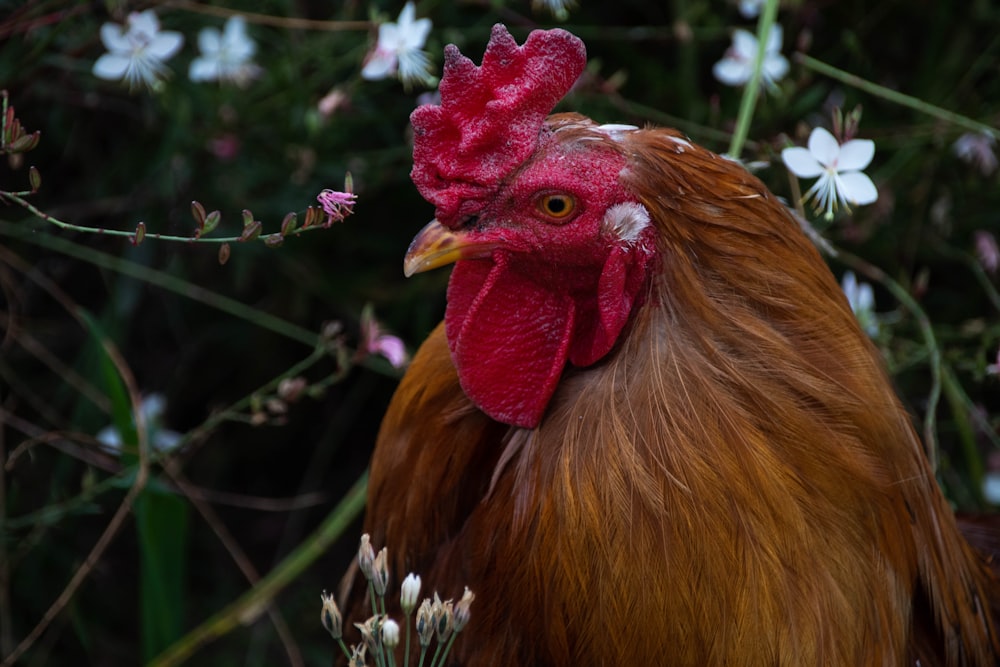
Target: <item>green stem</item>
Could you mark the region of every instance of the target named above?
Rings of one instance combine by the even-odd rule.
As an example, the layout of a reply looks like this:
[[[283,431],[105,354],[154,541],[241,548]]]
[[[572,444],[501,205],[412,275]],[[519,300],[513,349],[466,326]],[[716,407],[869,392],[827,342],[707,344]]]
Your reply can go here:
[[[454,642],[455,642],[458,633],[453,632],[446,645],[440,657],[440,666],[443,667]],[[437,657],[435,654],[435,660]]]
[[[957,379],[949,366],[945,364],[942,368],[944,394],[952,413],[958,433],[971,482],[971,491],[977,502],[983,503],[982,487],[985,474],[985,468],[977,446],[975,434],[966,405],[966,397]]]
[[[360,513],[364,506],[368,477],[366,470],[315,532],[272,571],[247,592],[176,642],[151,662],[149,667],[167,667],[180,664],[188,659],[203,645],[221,637],[258,616],[274,597],[322,555]]]
[[[840,81],[845,84],[895,103],[975,132],[980,132],[995,138],[1000,137],[1000,129],[991,126],[954,112],[931,104],[912,96],[882,86],[801,53],[797,53],[795,58],[799,63],[812,70]]]
[[[760,91],[764,56],[766,52],[767,40],[776,18],[778,6],[778,0],[768,0],[758,20],[757,34],[758,46],[754,67],[749,80],[744,88],[737,119],[736,127],[729,146],[728,156],[738,160],[748,136],[756,104]]]
[[[832,249],[835,258],[868,278],[881,284],[914,316],[922,335],[929,357],[932,385],[928,396],[923,428],[926,452],[932,468],[936,471],[938,463],[938,447],[936,433],[936,412],[942,391],[942,355],[931,322],[924,311],[903,286],[889,276],[879,268],[856,256],[838,249]]]
[[[409,667],[409,661],[411,646],[411,615],[407,614],[405,617],[405,642],[404,663],[404,667]]]

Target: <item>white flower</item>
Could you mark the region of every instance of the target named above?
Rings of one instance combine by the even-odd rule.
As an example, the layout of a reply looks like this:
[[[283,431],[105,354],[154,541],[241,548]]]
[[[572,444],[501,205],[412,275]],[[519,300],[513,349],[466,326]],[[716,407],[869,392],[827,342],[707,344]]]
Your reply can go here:
[[[871,337],[877,336],[880,328],[875,310],[874,293],[870,284],[857,281],[855,274],[851,271],[846,271],[842,279],[842,289],[848,300],[850,306],[863,330]]]
[[[151,89],[157,89],[167,72],[164,62],[174,56],[183,44],[183,36],[177,31],[160,31],[159,22],[153,9],[137,13],[133,12],[127,17],[125,27],[111,22],[102,25],[100,31],[101,40],[108,51],[95,62],[92,70],[95,76],[109,80],[125,79],[132,89],[141,82]]]
[[[782,158],[787,168],[800,178],[819,178],[802,199],[815,198],[817,210],[824,209],[826,218],[831,220],[838,205],[863,205],[873,203],[878,198],[878,192],[872,180],[861,171],[869,165],[874,155],[875,147],[871,140],[849,140],[841,146],[829,131],[818,127],[811,132],[808,142],[808,150],[797,146],[782,150]]]
[[[214,28],[203,28],[199,34],[198,44],[201,55],[192,61],[189,71],[189,78],[195,82],[219,80],[244,85],[260,74],[261,69],[252,62],[257,46],[247,33],[246,20],[241,15],[234,15],[227,20],[222,32]]]
[[[757,56],[758,42],[755,36],[745,30],[734,31],[732,44],[723,58],[714,65],[713,74],[721,82],[727,85],[736,86],[747,84],[751,76]],[[762,83],[773,89],[776,82],[785,76],[789,69],[788,60],[780,53],[782,44],[782,29],[780,25],[774,24],[769,32],[762,69]]]
[[[182,435],[176,432],[163,428],[162,416],[166,408],[165,398],[161,394],[153,393],[142,399],[140,407],[147,430],[149,444],[153,451],[165,452],[175,448],[180,442]],[[109,425],[96,434],[96,438],[108,452],[117,455],[121,453],[124,443],[121,435],[115,426]]]
[[[764,3],[764,0],[739,0],[738,4],[740,14],[745,18],[753,18],[759,15],[761,7]]]
[[[382,79],[395,74],[406,86],[417,81],[430,85],[434,80],[430,72],[430,62],[427,55],[422,49],[432,26],[430,19],[425,18],[414,20],[415,10],[413,2],[407,2],[401,12],[396,23],[387,22],[379,26],[377,45],[375,49],[367,58],[361,72],[362,77],[369,80]]]

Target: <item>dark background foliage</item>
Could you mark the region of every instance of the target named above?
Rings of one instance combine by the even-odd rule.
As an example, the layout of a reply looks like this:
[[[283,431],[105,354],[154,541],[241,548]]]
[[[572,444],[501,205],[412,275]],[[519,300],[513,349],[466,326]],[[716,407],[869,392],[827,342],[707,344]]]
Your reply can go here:
[[[362,81],[359,68],[374,42],[375,27],[339,31],[333,22],[300,27],[283,19],[337,21],[395,20],[401,4],[278,0],[210,5],[231,12],[253,11],[249,24],[263,75],[245,87],[191,82],[186,75],[200,28],[224,24],[201,3],[0,1],[0,80],[25,127],[43,132],[38,148],[0,163],[0,191],[26,190],[29,164],[42,173],[42,188],[29,201],[55,218],[86,227],[131,230],[142,220],[149,234],[192,235],[191,200],[223,213],[217,236],[239,234],[246,208],[273,233],[287,211],[303,211],[323,188],[340,189],[349,171],[358,197],[356,212],[343,223],[287,240],[279,249],[256,243],[233,244],[230,261],[220,266],[215,245],[159,242],[60,230],[11,203],[0,208],[0,437],[4,462],[0,532],[0,653],[5,656],[30,632],[77,571],[127,493],[135,459],[101,452],[92,436],[112,421],[116,387],[101,340],[116,344],[142,392],[165,395],[167,427],[187,433],[310,355],[311,346],[265,326],[266,314],[315,333],[337,321],[348,360],[359,345],[361,308],[371,303],[379,320],[414,349],[443,314],[447,270],[403,279],[400,262],[411,237],[433,214],[409,181],[408,117],[424,88],[407,90],[396,80]],[[259,573],[267,573],[318,525],[363,470],[398,373],[370,356],[321,393],[286,402],[287,413],[246,406],[169,456],[191,485],[186,493],[155,464],[149,488],[77,592],[22,659],[23,664],[133,664],[146,660],[242,593],[249,585],[214,527],[192,508],[191,493],[205,499]],[[980,487],[1000,422],[1000,386],[987,364],[997,364],[1000,324],[997,280],[974,255],[975,233],[1000,231],[998,177],[956,158],[950,147],[965,129],[818,74],[793,60],[789,75],[759,101],[743,159],[770,163],[759,175],[781,196],[793,199],[779,149],[804,142],[811,126],[829,126],[831,109],[864,106],[860,136],[876,140],[876,159],[868,171],[880,189],[879,202],[818,226],[830,241],[878,268],[911,294],[932,322],[947,382],[935,416],[941,456],[940,479],[958,506],[983,510]],[[623,0],[613,3],[582,2],[561,25],[586,40],[589,70],[563,105],[602,122],[672,124],[715,151],[726,151],[742,92],[716,82],[710,70],[729,45],[732,28],[755,26],[723,0],[675,0],[666,4]],[[1000,125],[1000,8],[991,2],[797,0],[781,3],[785,55],[801,51],[864,79],[993,126]],[[185,34],[185,48],[167,64],[174,72],[158,94],[93,77],[101,24],[153,6],[165,28]],[[478,63],[493,23],[503,20],[521,42],[529,29],[557,25],[549,14],[524,2],[426,2],[417,5],[417,15],[434,20],[427,49],[439,73],[443,45],[452,41]],[[357,545],[359,523],[275,601],[306,664],[327,664],[335,649],[318,623],[320,590],[335,588]],[[916,420],[925,419],[934,359],[916,316],[876,283],[876,302],[883,324],[878,341]],[[270,664],[290,660],[266,615],[199,650],[192,664]],[[258,315],[242,319],[194,298],[202,287],[247,305]],[[336,359],[325,358],[302,373],[313,384],[337,370]],[[325,119],[316,106],[336,86],[344,95],[343,105]],[[140,267],[134,276],[100,263],[105,253]],[[180,293],[156,285],[154,269],[183,281]]]

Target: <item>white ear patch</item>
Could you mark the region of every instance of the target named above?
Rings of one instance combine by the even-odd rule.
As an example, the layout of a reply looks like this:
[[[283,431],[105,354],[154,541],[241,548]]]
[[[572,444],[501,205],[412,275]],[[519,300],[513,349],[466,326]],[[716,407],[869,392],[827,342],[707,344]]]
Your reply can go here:
[[[627,202],[612,206],[606,211],[601,225],[604,232],[625,241],[635,241],[644,229],[650,226],[651,220],[647,209],[641,204],[634,202]]]
[[[626,132],[634,131],[639,129],[637,126],[624,124],[602,124],[593,128],[605,134],[614,141],[622,141]]]

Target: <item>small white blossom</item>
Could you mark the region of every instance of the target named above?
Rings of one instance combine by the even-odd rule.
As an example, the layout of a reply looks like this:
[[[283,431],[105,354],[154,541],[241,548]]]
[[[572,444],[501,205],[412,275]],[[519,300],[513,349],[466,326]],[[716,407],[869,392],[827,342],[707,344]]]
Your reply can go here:
[[[209,81],[228,81],[242,86],[260,74],[261,69],[251,61],[256,53],[256,44],[248,34],[245,19],[239,15],[233,15],[227,20],[221,33],[217,28],[204,28],[199,33],[198,44],[201,55],[192,61],[189,70],[189,78],[194,82]]]
[[[804,196],[804,200],[814,197],[818,211],[825,208],[825,217],[831,220],[838,205],[863,205],[872,203],[878,199],[878,191],[871,179],[861,171],[869,165],[874,155],[875,147],[871,140],[854,139],[840,145],[830,132],[818,127],[811,132],[808,142],[808,149],[800,147],[785,148],[782,152],[782,159],[789,170],[800,178],[819,178]]]
[[[875,310],[874,293],[870,284],[858,281],[853,271],[846,271],[843,277],[841,286],[850,306],[863,330],[871,337],[876,337],[880,328]]]
[[[727,85],[738,86],[746,84],[749,80],[754,69],[758,48],[758,41],[754,35],[745,30],[734,30],[732,44],[722,59],[713,66],[713,74],[721,82]],[[785,76],[789,69],[789,62],[781,53],[783,35],[781,25],[774,24],[771,29],[768,36],[761,73],[762,83],[772,89],[776,88],[776,82]]]
[[[151,89],[157,89],[161,84],[161,79],[168,73],[164,63],[178,52],[183,44],[183,35],[174,31],[160,31],[160,24],[153,9],[129,14],[124,27],[120,24],[109,22],[102,25],[100,31],[101,40],[108,51],[95,62],[92,71],[95,76],[108,80],[126,80],[132,89],[141,82]]]
[[[430,71],[430,62],[426,53],[422,50],[432,26],[430,18],[415,19],[415,8],[412,2],[406,2],[395,24],[387,21],[379,26],[377,44],[375,50],[369,54],[361,71],[362,77],[369,80],[383,79],[396,74],[405,85],[418,82],[430,85],[435,81]]]
[[[740,14],[745,18],[750,19],[758,16],[760,12],[765,0],[739,0],[738,5]]]
[[[141,400],[140,408],[147,431],[149,445],[154,451],[165,452],[174,449],[179,443],[182,437],[180,433],[164,428],[162,417],[166,407],[165,398],[160,394],[154,392]],[[115,426],[109,425],[97,433],[95,437],[107,452],[117,455],[121,453],[124,444],[122,436]]]

